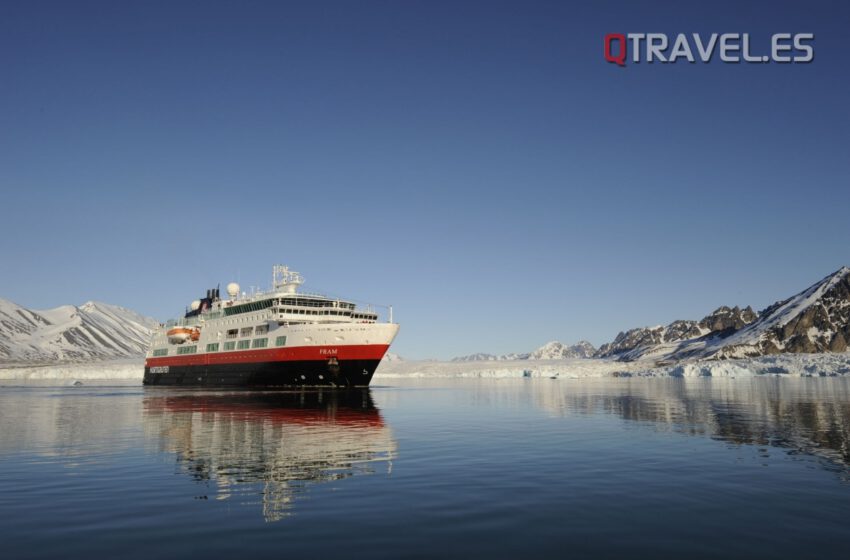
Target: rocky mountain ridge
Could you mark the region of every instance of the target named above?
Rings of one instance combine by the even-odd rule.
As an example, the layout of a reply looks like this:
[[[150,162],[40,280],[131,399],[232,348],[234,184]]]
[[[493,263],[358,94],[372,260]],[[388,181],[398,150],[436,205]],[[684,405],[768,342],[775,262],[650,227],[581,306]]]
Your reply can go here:
[[[660,362],[671,362],[696,358],[741,358],[783,353],[845,352],[850,340],[850,269],[846,265],[793,297],[777,302],[756,314],[749,306],[745,309],[722,307],[700,321],[677,321],[665,327],[645,327],[622,332],[610,343],[601,346],[594,356],[627,361],[652,358]]]
[[[749,306],[745,308],[721,306],[710,314],[698,321],[688,320],[676,320],[666,326],[645,327],[635,328],[618,334],[614,341],[601,345],[593,357],[606,358],[617,356],[624,358],[639,358],[643,349],[664,344],[674,343],[740,328],[756,320],[759,316]]]

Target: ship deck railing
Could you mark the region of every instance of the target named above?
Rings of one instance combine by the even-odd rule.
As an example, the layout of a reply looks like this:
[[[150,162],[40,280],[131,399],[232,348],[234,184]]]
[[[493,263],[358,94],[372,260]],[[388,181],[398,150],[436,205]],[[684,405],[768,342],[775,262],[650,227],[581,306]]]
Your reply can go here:
[[[285,293],[278,291],[262,292],[258,291],[239,299],[222,301],[213,309],[204,311],[197,315],[172,319],[165,323],[166,328],[199,326],[208,320],[216,319],[227,315],[224,310],[230,307],[247,304],[266,299],[274,298],[279,300],[288,299],[302,299],[297,305],[277,303],[264,309],[276,310],[275,315],[282,313],[291,313],[300,308],[329,308],[347,311],[348,314],[339,313],[339,317],[348,316],[352,313],[363,314],[375,314],[377,320],[377,313],[372,304],[367,304],[360,307],[356,303],[338,298],[332,298],[322,294],[305,292]],[[337,303],[333,307],[327,306],[328,302]],[[305,298],[318,298],[315,302]],[[231,301],[227,308],[223,305]]]

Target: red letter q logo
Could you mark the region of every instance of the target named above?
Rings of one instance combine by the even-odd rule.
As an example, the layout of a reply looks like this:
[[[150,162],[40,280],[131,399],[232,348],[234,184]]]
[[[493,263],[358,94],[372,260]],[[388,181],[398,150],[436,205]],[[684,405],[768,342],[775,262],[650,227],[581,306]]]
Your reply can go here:
[[[624,34],[606,34],[604,38],[604,56],[606,61],[617,64],[624,67],[627,54],[626,42],[626,38]],[[612,44],[619,43],[618,53],[614,55],[612,45]]]

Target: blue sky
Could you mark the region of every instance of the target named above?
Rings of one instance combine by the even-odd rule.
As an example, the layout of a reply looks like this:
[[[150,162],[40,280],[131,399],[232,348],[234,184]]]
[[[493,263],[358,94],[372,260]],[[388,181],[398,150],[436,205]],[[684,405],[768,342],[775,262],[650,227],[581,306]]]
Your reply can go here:
[[[283,262],[304,273],[310,288],[365,301],[393,304],[402,329],[393,350],[409,358],[448,357],[465,353],[527,351],[549,340],[606,342],[625,328],[702,316],[721,304],[764,306],[792,294],[849,262],[850,68],[845,47],[850,8],[845,3],[721,2],[717,3],[426,2],[3,2],[0,6],[0,296],[36,309],[94,299],[122,305],[159,318],[173,316],[208,287],[238,278],[243,286],[269,284],[272,263]],[[621,68],[603,61],[603,35],[613,32],[749,33],[756,52],[767,52],[772,32],[813,32],[816,59],[810,64],[639,64]]]

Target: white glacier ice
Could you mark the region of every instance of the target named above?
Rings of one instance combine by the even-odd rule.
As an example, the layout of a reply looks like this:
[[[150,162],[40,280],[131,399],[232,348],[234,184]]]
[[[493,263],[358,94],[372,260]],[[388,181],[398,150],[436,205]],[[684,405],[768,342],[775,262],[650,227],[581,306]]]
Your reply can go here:
[[[850,375],[850,352],[843,353],[789,354],[737,359],[692,361],[662,366],[650,361],[620,362],[604,359],[530,360],[475,362],[452,362],[383,360],[377,371],[373,383],[390,382],[394,379],[413,378],[519,378],[523,377],[571,379],[575,378],[624,377],[742,377],[765,375],[797,377]],[[0,380],[52,380],[72,382],[76,380],[134,380],[141,382],[144,366],[143,359],[124,359],[97,362],[15,367],[0,367]]]
[[[399,362],[382,362],[375,376],[375,380],[412,377],[481,378],[539,377],[578,378],[641,376],[662,377],[741,377],[761,375],[785,375],[794,377],[817,376],[850,375],[850,352],[838,353],[806,354],[789,354],[737,359],[690,361],[661,366],[650,360],[627,362],[603,359],[531,360],[468,362],[411,361]]]

